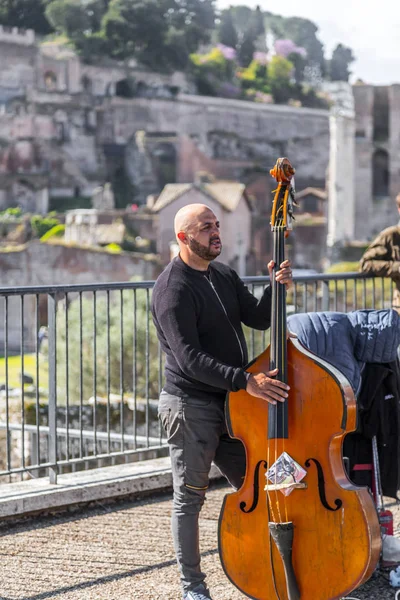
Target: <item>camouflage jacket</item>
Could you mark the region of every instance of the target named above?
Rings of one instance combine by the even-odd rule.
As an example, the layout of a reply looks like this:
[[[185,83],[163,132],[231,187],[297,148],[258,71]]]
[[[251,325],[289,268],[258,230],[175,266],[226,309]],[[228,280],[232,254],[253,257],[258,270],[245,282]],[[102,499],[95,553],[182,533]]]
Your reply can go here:
[[[388,277],[392,278],[395,284],[393,295],[393,301],[392,305],[395,310],[400,313],[400,224],[383,230],[370,245],[365,252],[360,262],[360,268],[362,272],[384,277]]]

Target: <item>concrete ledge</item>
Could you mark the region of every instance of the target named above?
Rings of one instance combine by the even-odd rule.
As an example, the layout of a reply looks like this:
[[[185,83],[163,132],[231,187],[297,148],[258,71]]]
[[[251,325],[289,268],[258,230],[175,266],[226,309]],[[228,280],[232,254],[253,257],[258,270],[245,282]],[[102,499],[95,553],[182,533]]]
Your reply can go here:
[[[133,495],[147,494],[152,491],[163,491],[172,487],[172,478],[169,457],[133,463],[78,472],[71,474],[58,476],[58,481],[57,485],[51,485],[47,477],[23,482],[0,485],[0,518],[21,517],[38,512],[64,508],[77,504],[81,504]],[[221,477],[219,470],[213,465],[210,474],[210,479],[217,479]]]

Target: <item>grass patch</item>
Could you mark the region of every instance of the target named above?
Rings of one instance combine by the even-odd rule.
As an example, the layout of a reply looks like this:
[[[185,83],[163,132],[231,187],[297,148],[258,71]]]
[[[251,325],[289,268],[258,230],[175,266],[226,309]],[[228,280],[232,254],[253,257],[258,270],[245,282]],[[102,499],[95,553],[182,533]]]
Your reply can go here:
[[[21,356],[8,356],[8,383],[9,387],[17,388],[21,386]],[[39,388],[48,388],[48,368],[47,357],[39,356]],[[33,377],[35,386],[36,384],[36,354],[24,354],[24,373]],[[0,383],[6,383],[6,360],[3,356],[0,360]]]

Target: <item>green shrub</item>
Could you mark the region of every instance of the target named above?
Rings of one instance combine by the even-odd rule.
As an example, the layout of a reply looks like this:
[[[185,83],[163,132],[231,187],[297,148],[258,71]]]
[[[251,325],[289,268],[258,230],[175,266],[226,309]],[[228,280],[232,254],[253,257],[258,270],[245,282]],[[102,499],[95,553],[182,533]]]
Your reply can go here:
[[[111,243],[107,245],[106,244],[105,248],[108,252],[116,254],[118,254],[122,252],[121,246],[115,243]]]
[[[14,208],[8,208],[2,211],[0,211],[0,219],[3,220],[18,218],[22,216],[22,210],[19,206]]]
[[[44,234],[40,239],[40,241],[44,242],[54,237],[61,237],[64,235],[65,231],[65,225],[63,224],[58,224],[53,227]]]
[[[358,272],[359,270],[359,263],[357,262],[340,262],[332,265],[325,271],[328,273],[341,273]]]
[[[55,226],[60,224],[59,220],[53,217],[43,217],[39,215],[32,216],[30,221],[34,237],[41,238],[50,230]]]

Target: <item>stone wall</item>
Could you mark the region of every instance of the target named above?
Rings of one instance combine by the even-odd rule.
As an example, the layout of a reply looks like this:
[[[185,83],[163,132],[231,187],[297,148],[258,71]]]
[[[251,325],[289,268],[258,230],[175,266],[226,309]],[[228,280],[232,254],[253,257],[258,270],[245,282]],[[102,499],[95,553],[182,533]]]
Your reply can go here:
[[[395,85],[384,87],[365,85],[353,86],[355,102],[356,125],[355,144],[355,169],[356,207],[355,240],[370,240],[383,229],[397,222],[398,216],[394,199],[400,190],[400,85]]]
[[[132,99],[113,98],[108,105],[98,107],[98,138],[101,143],[126,146],[139,130],[149,133],[174,132],[178,135],[189,137],[201,153],[213,160],[222,162],[237,169],[253,167],[271,168],[278,156],[288,155],[297,169],[300,179],[315,181],[316,173],[320,184],[325,181],[325,174],[329,157],[329,115],[327,111],[274,105],[262,105],[241,101],[180,95],[179,101]],[[182,172],[186,178],[190,175],[186,167]]]

